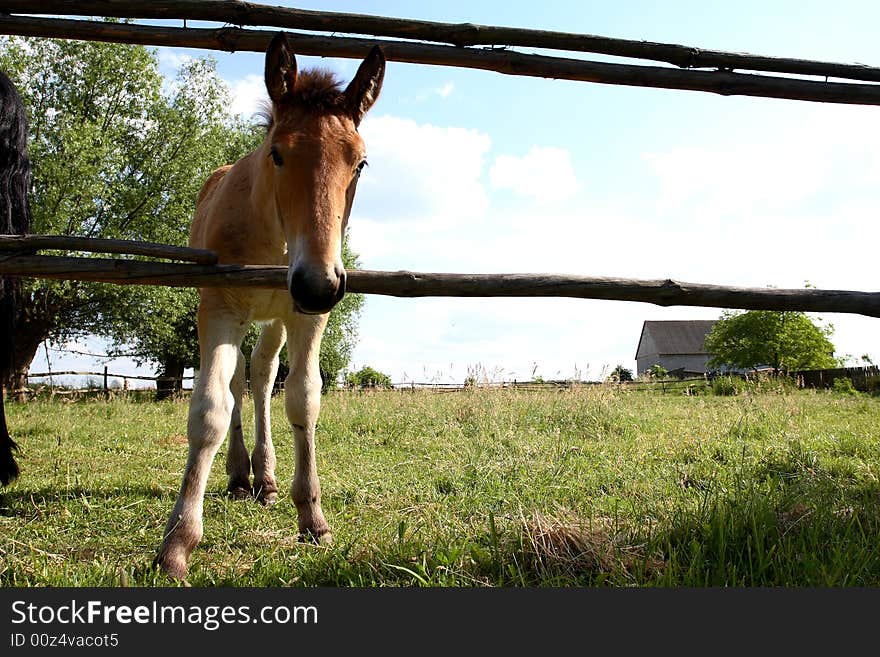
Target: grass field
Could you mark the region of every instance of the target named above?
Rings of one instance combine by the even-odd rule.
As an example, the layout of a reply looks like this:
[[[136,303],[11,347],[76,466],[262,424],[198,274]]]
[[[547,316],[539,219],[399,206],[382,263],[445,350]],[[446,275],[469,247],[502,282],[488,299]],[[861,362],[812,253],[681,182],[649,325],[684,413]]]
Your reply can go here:
[[[730,397],[629,391],[601,386],[559,391],[470,390],[456,393],[344,392],[325,395],[318,427],[318,463],[327,518],[335,534],[331,547],[296,542],[296,512],[286,492],[292,477],[292,445],[280,398],[273,401],[273,429],[278,452],[279,503],[272,508],[226,498],[223,453],[216,458],[205,505],[205,538],[193,554],[188,581],[191,585],[262,586],[879,586],[880,570],[880,397],[778,389],[745,391]],[[122,397],[112,401],[39,401],[9,405],[11,429],[21,444],[22,477],[0,496],[0,584],[7,586],[132,586],[177,584],[149,567],[177,492],[186,452],[186,400],[157,403]],[[253,407],[246,403],[246,427]]]

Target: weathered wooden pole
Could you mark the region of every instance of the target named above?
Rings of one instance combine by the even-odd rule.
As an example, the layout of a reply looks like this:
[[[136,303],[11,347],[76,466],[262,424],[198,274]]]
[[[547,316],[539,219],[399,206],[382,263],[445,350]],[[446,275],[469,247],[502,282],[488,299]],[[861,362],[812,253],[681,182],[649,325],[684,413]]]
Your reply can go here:
[[[509,75],[551,78],[607,84],[708,92],[728,96],[736,95],[846,104],[880,105],[880,84],[832,82],[740,73],[724,70],[711,71],[609,63],[522,53],[501,49],[477,49],[410,42],[386,40],[379,42],[388,61],[470,68],[494,71]],[[5,34],[222,50],[264,52],[275,32],[227,27],[215,29],[161,27],[157,26],[0,15],[0,34]],[[288,40],[296,54],[363,59],[377,42],[373,39],[310,35],[290,33]]]
[[[880,68],[857,64],[836,63],[796,58],[771,57],[706,49],[700,47],[563,32],[481,25],[468,23],[450,23],[348,13],[307,10],[232,0],[39,0],[0,0],[0,12],[24,14],[38,13],[76,16],[213,21],[236,26],[270,26],[286,29],[367,35],[450,44],[461,47],[482,45],[495,47],[510,46],[593,53],[665,62],[683,68],[722,68],[844,78],[880,82]]]
[[[82,237],[78,236],[52,235],[0,235],[0,258],[3,253],[26,253],[43,250],[59,250],[132,255],[177,260],[202,264],[215,264],[218,256],[213,251],[142,241]]]
[[[445,296],[450,297],[561,297],[644,302],[662,306],[676,305],[747,309],[853,313],[880,318],[880,292],[806,289],[746,288],[675,281],[671,279],[653,280],[547,274],[485,274],[394,272],[352,270],[347,273],[349,292],[405,297]],[[287,268],[283,266],[255,265],[213,265],[49,256],[0,256],[0,274],[48,278],[85,280],[118,284],[163,285],[177,287],[252,287],[285,289],[287,284]]]

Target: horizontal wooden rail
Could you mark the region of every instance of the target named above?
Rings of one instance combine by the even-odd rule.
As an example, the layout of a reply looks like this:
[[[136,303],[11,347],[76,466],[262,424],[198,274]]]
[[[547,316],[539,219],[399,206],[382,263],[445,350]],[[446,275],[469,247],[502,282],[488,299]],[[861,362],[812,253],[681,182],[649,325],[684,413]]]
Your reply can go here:
[[[201,264],[216,264],[218,257],[213,251],[156,243],[125,240],[92,238],[58,235],[0,235],[0,256],[4,252],[30,252],[44,250],[56,250],[119,254],[126,254],[176,260]]]
[[[318,11],[265,5],[237,0],[39,0],[0,0],[0,12],[27,14],[37,13],[76,16],[108,16],[124,18],[198,20],[221,22],[237,26],[269,26],[288,29],[356,34],[446,43],[458,46],[513,46],[593,53],[665,62],[683,68],[704,68],[711,67],[842,78],[880,82],[880,68],[856,64],[845,64],[793,58],[770,57],[705,49],[691,46],[552,31],[480,25],[467,23],[457,24],[347,13]]]
[[[388,60],[401,62],[482,69],[510,75],[552,78],[607,84],[698,91],[730,96],[737,95],[847,104],[880,105],[880,84],[829,82],[719,71],[685,70],[666,67],[626,65],[520,53],[506,50],[486,50],[398,41],[379,41]],[[264,52],[275,32],[227,27],[215,29],[166,27],[61,19],[0,16],[0,34],[5,34],[223,50]],[[363,58],[378,41],[374,40],[289,33],[289,41],[297,54],[327,57]]]
[[[352,292],[403,297],[445,296],[450,297],[563,297],[643,302],[663,306],[679,305],[724,308],[852,313],[880,318],[880,293],[842,290],[752,288],[730,287],[665,280],[648,280],[544,274],[477,274],[397,272],[350,270],[348,274],[348,290]],[[287,268],[282,266],[242,265],[205,265],[91,258],[72,258],[53,256],[0,256],[0,274],[45,278],[85,280],[121,284],[164,285],[178,287],[252,287],[284,289],[287,284]]]

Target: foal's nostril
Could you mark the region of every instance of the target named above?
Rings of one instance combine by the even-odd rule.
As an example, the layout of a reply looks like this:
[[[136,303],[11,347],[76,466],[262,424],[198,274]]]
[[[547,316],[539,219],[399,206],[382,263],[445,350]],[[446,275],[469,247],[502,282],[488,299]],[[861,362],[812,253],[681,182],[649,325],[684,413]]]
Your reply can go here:
[[[319,314],[327,312],[341,299],[345,291],[345,273],[342,269],[342,275],[322,273],[316,274],[309,269],[297,267],[290,273],[289,290],[295,307],[298,311],[309,314]]]
[[[305,287],[305,274],[303,270],[299,268],[295,268],[291,273],[289,280],[289,292],[295,301],[302,293]]]
[[[338,274],[338,284],[336,296],[335,301],[337,303],[342,299],[345,293],[346,289],[347,275],[344,269],[343,271],[342,269],[341,274]]]

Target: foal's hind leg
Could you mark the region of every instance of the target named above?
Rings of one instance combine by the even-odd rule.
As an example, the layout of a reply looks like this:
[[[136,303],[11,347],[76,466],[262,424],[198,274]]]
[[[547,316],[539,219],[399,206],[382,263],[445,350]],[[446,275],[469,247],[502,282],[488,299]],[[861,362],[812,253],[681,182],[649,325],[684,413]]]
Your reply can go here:
[[[296,467],[291,493],[297,508],[300,536],[327,542],[331,539],[330,529],[324,517],[321,505],[321,491],[315,462],[315,431],[320,405],[321,381],[319,366],[320,341],[328,315],[307,315],[297,314],[288,323],[288,351],[290,371],[285,383],[285,396],[287,415],[294,432]]]
[[[238,348],[244,333],[245,323],[234,316],[212,315],[203,302],[199,309],[199,336],[201,363],[201,375],[193,391],[188,418],[188,433],[189,451],[179,495],[166,527],[164,541],[155,560],[156,564],[173,577],[182,578],[186,575],[189,555],[201,539],[203,528],[203,500],[207,480],[213,459],[229,428],[234,403],[230,385],[236,370]]]
[[[264,326],[251,355],[251,386],[255,409],[255,443],[252,455],[253,479],[253,493],[257,499],[265,504],[273,504],[277,496],[277,486],[274,472],[276,463],[275,451],[271,436],[270,415],[270,405],[271,395],[279,364],[278,356],[286,336],[284,325],[279,319]]]
[[[251,493],[250,482],[250,460],[244,440],[241,415],[243,394],[246,384],[244,354],[238,349],[236,370],[230,386],[234,402],[229,430],[229,440],[226,458],[226,472],[228,476],[227,493],[238,499],[249,498]]]

